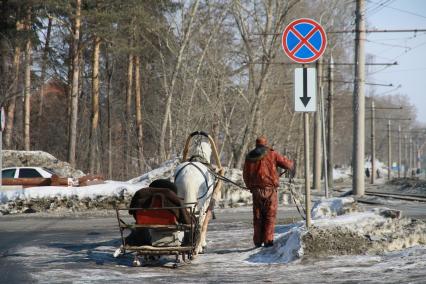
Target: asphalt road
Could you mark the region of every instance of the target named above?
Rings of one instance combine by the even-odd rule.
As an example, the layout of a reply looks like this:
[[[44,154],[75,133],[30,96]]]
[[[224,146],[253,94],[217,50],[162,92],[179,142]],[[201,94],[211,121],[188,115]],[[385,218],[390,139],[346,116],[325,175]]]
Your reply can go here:
[[[120,245],[120,237],[114,212],[107,213],[95,212],[87,213],[80,216],[69,215],[65,216],[55,216],[44,214],[10,215],[0,217],[0,283],[105,283],[124,283],[150,276],[148,283],[167,283],[173,280],[178,272],[181,282],[192,283],[197,282],[199,270],[204,276],[202,283],[220,283],[229,282],[219,273],[229,265],[226,259],[246,253],[251,247],[252,213],[249,207],[216,210],[217,219],[212,221],[208,234],[213,241],[205,258],[187,268],[179,269],[179,271],[153,269],[148,273],[131,268],[131,258],[115,259],[110,255],[114,249]],[[234,275],[236,282],[257,282],[262,281],[279,282],[287,277],[288,269],[295,274],[288,281],[301,283],[314,280],[321,282],[311,270],[318,265],[308,261],[291,266],[270,266],[265,272],[253,271],[253,267],[239,264],[228,269],[228,273]],[[423,203],[404,202],[390,203],[385,206],[404,210],[403,215],[426,219],[426,209]],[[295,207],[290,204],[279,208],[277,225],[291,223],[301,219]],[[344,259],[333,262],[325,260],[320,263],[325,269],[340,269],[342,265],[348,270],[355,261]],[[364,271],[353,272],[354,279],[372,271],[371,277],[376,277],[376,268],[369,268],[382,261],[372,256]],[[339,274],[335,274],[333,279],[339,282]],[[324,281],[331,276],[324,274]],[[418,278],[413,279],[414,284]]]

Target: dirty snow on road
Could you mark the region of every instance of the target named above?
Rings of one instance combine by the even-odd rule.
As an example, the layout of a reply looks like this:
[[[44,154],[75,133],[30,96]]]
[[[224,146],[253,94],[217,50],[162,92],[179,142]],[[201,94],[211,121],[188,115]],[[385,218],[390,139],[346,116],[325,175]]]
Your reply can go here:
[[[344,283],[350,282],[383,283],[423,283],[426,276],[426,247],[418,245],[402,250],[377,254],[355,255],[331,255],[316,257],[311,255],[298,258],[304,254],[300,248],[300,237],[303,233],[303,223],[280,225],[276,227],[275,244],[272,248],[253,248],[251,239],[252,233],[251,221],[239,219],[240,214],[251,212],[251,207],[216,209],[217,219],[210,224],[208,234],[208,252],[195,258],[191,264],[175,269],[171,269],[164,266],[138,267],[131,267],[132,259],[129,255],[114,259],[111,254],[119,244],[118,231],[110,230],[101,234],[89,232],[79,239],[64,241],[48,241],[33,245],[17,247],[3,255],[8,261],[21,263],[36,281],[42,283],[126,283],[140,280],[147,283],[257,283],[261,282],[284,283],[288,282],[295,283]],[[375,212],[368,213],[352,213],[331,218],[327,217],[318,219],[317,223],[327,227],[336,224],[346,224],[363,219],[359,214],[367,214],[374,219],[381,221],[380,217],[373,217]]]

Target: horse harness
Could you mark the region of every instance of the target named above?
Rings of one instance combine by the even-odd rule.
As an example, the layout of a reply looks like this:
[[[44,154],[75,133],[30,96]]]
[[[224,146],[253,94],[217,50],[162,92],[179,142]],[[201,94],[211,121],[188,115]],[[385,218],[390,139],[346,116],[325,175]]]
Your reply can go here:
[[[207,194],[210,188],[214,183],[214,181],[210,186],[208,183],[208,178],[206,174],[203,171],[195,162],[199,162],[206,166],[209,171],[211,172],[211,170],[208,163],[207,162],[204,158],[198,155],[194,155],[189,159],[187,164],[180,168],[178,172],[177,172],[174,177],[176,181],[176,179],[185,167],[189,166],[190,165],[194,166],[203,176],[205,181],[205,184],[207,189],[203,195],[199,197],[197,197],[197,200],[199,200],[205,197]]]

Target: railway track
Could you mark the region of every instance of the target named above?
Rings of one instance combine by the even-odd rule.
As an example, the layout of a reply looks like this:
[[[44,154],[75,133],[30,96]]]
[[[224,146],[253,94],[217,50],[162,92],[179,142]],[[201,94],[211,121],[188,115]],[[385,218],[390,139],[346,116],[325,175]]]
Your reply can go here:
[[[380,191],[366,190],[365,195],[371,196],[386,197],[395,199],[411,201],[426,202],[426,196],[417,195],[411,194],[398,193],[392,192],[393,193],[384,192]],[[342,192],[347,192],[347,189],[346,191],[342,189],[336,189],[333,191],[344,193]],[[364,202],[363,200],[359,200],[359,201]]]
[[[366,195],[382,197],[388,197],[396,199],[412,201],[425,202],[426,202],[426,197],[417,195],[406,194],[398,193],[392,193],[380,192],[370,191],[366,191]]]

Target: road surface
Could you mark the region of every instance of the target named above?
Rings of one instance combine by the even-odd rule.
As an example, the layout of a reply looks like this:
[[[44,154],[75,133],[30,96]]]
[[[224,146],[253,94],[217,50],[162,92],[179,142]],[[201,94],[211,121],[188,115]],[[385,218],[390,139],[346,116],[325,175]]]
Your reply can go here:
[[[132,258],[126,256],[116,259],[111,255],[120,242],[119,235],[114,214],[98,212],[76,216],[55,216],[44,214],[31,214],[0,217],[0,283],[127,283],[137,281],[147,283],[260,283],[264,282],[279,283],[289,282],[294,283],[320,282],[343,283],[369,282],[374,283],[396,283],[401,282],[422,283],[426,277],[426,247],[417,247],[400,252],[390,253],[383,255],[351,256],[332,256],[320,259],[305,259],[286,264],[257,263],[250,261],[250,256],[253,252],[266,248],[254,249],[252,243],[251,207],[216,209],[217,219],[212,221],[208,233],[208,252],[198,256],[191,264],[175,269],[160,267],[131,267]],[[277,230],[283,230],[285,224],[301,219],[294,206],[280,207]]]

